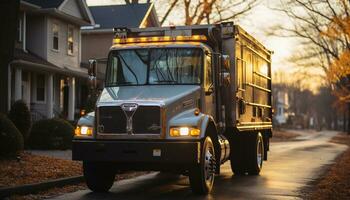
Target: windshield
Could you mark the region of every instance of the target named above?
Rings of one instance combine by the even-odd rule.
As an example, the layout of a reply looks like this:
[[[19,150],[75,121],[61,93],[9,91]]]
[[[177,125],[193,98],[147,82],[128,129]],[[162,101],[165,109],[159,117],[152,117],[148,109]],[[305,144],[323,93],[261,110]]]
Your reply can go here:
[[[201,84],[201,71],[203,60],[203,50],[198,48],[151,48],[149,49],[139,49],[117,50],[111,52],[109,58],[106,76],[106,86],[136,85],[155,84]]]

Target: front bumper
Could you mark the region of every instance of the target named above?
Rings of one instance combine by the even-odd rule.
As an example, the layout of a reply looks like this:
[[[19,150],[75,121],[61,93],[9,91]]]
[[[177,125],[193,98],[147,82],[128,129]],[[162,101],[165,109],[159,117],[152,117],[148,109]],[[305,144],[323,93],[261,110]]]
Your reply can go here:
[[[183,165],[191,165],[199,162],[200,153],[200,141],[122,141],[88,140],[73,140],[72,155],[73,160],[78,160],[96,162],[113,162],[121,164],[143,164],[148,165],[146,164]]]

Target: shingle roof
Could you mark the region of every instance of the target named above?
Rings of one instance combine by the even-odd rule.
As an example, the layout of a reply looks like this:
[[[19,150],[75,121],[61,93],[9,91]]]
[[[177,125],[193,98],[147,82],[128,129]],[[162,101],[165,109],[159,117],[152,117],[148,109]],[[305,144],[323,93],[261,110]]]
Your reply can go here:
[[[95,21],[95,23],[100,25],[99,29],[110,29],[116,27],[128,27],[132,28],[135,27],[139,27],[142,21],[145,16],[151,5],[150,3],[146,3],[142,4],[137,4],[117,5],[97,6],[93,6],[89,7]]]
[[[42,8],[57,8],[62,4],[64,0],[22,0],[31,4],[33,4],[39,6]]]

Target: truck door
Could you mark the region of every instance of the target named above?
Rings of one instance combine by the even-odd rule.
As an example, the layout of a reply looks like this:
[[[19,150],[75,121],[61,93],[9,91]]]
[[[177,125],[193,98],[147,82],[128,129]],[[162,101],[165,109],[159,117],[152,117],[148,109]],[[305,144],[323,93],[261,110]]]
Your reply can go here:
[[[205,113],[210,115],[214,117],[214,119],[216,118],[215,111],[215,94],[214,89],[215,91],[213,80],[213,73],[212,58],[211,54],[207,54],[205,57],[204,74],[204,80],[205,100],[205,104],[204,102],[205,108]]]

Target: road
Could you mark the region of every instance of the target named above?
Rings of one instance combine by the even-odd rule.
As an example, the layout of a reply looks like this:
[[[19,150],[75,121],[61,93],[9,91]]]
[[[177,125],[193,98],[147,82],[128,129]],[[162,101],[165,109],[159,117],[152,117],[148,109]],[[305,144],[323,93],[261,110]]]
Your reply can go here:
[[[93,193],[88,190],[83,190],[52,198],[56,200],[77,199],[81,200],[104,199],[121,199],[125,200],[142,199],[216,199],[224,200],[227,199],[301,199],[301,191],[305,189],[323,173],[326,166],[334,162],[335,157],[345,150],[346,146],[328,142],[337,132],[327,131],[309,133],[299,132],[302,135],[294,141],[286,142],[276,142],[271,144],[270,152],[268,161],[264,163],[263,170],[260,176],[232,176],[229,161],[222,166],[222,174],[216,177],[214,188],[211,194],[206,196],[197,196],[191,193],[187,177],[154,173],[132,179],[116,182],[108,194],[97,194]]]

